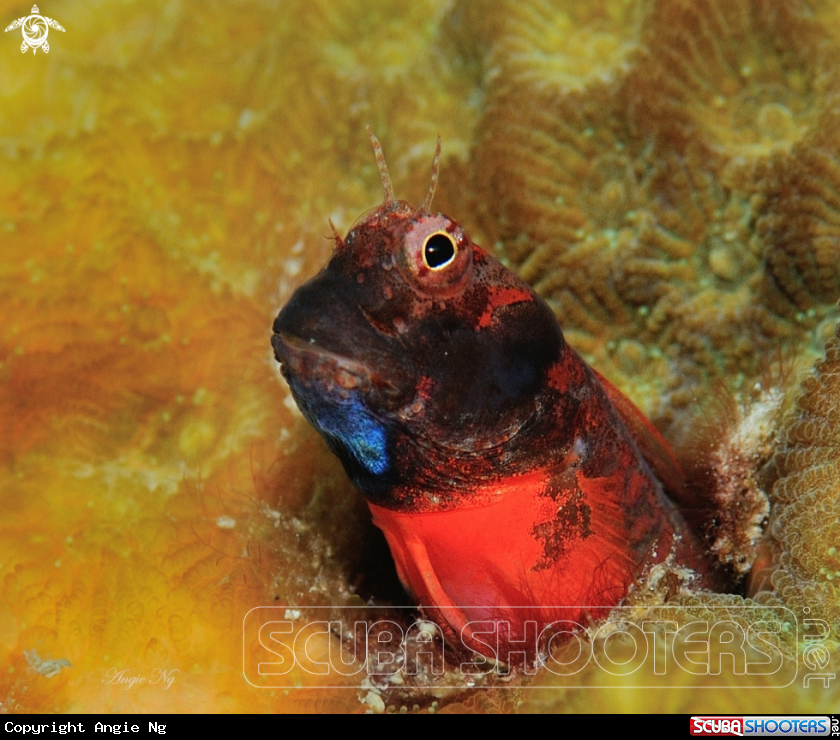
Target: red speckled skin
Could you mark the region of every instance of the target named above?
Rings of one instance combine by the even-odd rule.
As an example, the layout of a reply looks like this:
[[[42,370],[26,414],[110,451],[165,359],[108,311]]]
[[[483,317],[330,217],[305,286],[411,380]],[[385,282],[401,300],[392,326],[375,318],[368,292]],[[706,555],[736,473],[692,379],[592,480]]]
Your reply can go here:
[[[680,517],[666,497],[625,424],[591,369],[568,346],[565,357],[549,369],[548,383],[561,392],[580,395],[572,430],[575,439],[547,464],[533,471],[471,488],[469,501],[442,510],[424,506],[422,511],[399,511],[370,503],[375,524],[384,531],[403,583],[451,638],[481,653],[484,646],[473,634],[469,622],[488,619],[508,621],[514,641],[523,639],[526,620],[542,626],[561,619],[585,624],[622,601],[630,585],[640,580],[651,567],[673,553],[681,563],[700,567]],[[500,644],[498,657],[505,660],[505,646]]]
[[[452,640],[505,661],[505,644],[496,655],[473,634],[472,620],[509,621],[511,640],[524,634],[526,620],[544,625],[558,618],[582,622],[618,604],[651,567],[672,554],[684,564],[703,570],[690,536],[651,465],[672,485],[679,485],[679,470],[661,438],[629,401],[596,374],[565,341],[552,310],[524,282],[471,241],[458,224],[445,216],[416,210],[406,202],[387,202],[349,232],[324,270],[296,292],[274,323],[273,347],[303,414],[320,430],[370,504],[374,521],[385,533],[403,585]],[[440,248],[454,253],[442,266],[430,266],[430,238]],[[559,614],[556,607],[581,607]]]

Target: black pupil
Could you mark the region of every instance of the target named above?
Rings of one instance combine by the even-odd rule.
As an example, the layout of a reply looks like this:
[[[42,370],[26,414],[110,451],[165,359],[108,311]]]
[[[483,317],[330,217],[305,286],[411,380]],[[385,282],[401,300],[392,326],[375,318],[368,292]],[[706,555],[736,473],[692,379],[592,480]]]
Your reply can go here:
[[[436,234],[429,238],[425,245],[425,250],[424,254],[426,262],[430,268],[435,268],[443,266],[450,261],[454,257],[455,251],[454,245],[450,237],[441,234]]]

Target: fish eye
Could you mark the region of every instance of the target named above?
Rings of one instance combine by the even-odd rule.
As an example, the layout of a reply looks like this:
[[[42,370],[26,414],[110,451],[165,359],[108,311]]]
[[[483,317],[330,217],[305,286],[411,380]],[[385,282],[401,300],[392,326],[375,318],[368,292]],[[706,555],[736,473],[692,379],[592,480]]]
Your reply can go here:
[[[450,264],[454,260],[456,253],[456,246],[451,236],[444,232],[437,232],[430,235],[425,241],[423,249],[423,257],[424,261],[429,268],[433,270],[438,270],[443,268]]]
[[[442,298],[457,295],[467,284],[472,274],[473,249],[468,237],[458,224],[442,214],[429,214],[421,213],[408,222],[400,238],[400,258],[398,263],[403,274],[418,293]]]

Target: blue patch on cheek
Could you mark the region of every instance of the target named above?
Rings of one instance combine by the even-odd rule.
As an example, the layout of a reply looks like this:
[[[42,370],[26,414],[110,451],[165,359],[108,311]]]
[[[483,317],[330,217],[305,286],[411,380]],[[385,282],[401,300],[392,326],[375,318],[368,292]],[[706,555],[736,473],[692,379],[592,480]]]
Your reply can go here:
[[[314,420],[315,426],[325,435],[339,442],[366,470],[375,475],[385,474],[391,464],[387,452],[387,439],[384,427],[371,416],[363,404],[354,399],[340,404],[325,404],[319,407]]]

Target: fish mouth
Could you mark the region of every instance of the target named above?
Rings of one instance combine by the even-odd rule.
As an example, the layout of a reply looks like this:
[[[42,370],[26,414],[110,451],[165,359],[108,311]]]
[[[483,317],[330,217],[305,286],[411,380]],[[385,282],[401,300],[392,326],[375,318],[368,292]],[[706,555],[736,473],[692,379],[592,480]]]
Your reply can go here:
[[[351,357],[344,353],[328,349],[314,338],[306,339],[285,331],[274,332],[271,340],[276,359],[281,365],[281,370],[294,391],[306,388],[337,400],[346,399],[355,394],[360,394],[370,401],[373,406],[388,409],[397,408],[403,404],[411,386],[403,372],[392,372],[386,375],[374,368],[371,364]]]

